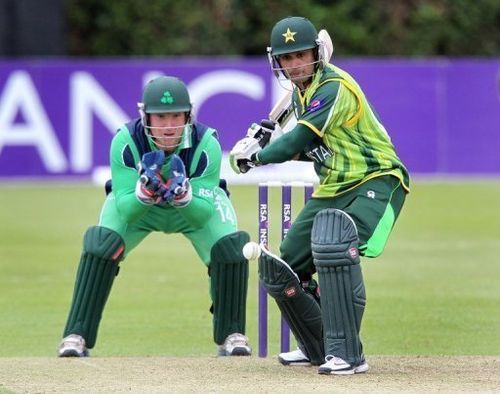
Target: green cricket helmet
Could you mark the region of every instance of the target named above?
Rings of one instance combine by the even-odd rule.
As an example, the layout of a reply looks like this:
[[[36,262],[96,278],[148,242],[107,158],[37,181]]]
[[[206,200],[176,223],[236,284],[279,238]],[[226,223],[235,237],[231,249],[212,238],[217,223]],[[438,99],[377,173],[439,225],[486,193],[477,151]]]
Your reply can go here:
[[[149,81],[144,88],[142,103],[144,112],[148,114],[153,113],[184,112],[190,112],[192,108],[188,91],[186,86],[179,78],[168,76],[162,76]]]
[[[138,106],[145,132],[151,142],[153,142],[158,148],[170,150],[175,148],[184,141],[191,131],[191,114],[192,106],[187,88],[183,81],[175,77],[169,76],[160,76],[148,82],[145,87],[143,93],[142,102],[138,103]],[[160,113],[186,113],[186,122],[183,126],[168,127],[154,127],[150,125],[150,115]],[[156,128],[167,131],[175,129],[179,129],[179,127],[183,127],[183,131],[181,138],[169,136],[153,136],[151,131]]]
[[[270,46],[268,50],[271,56],[276,56],[284,54],[308,49],[317,48],[318,44],[318,33],[315,27],[307,18],[301,17],[287,17],[276,23],[272,30]]]
[[[320,45],[320,41],[318,37],[318,33],[314,25],[306,17],[287,17],[277,22],[273,28],[271,34],[270,46],[267,48],[268,58],[272,71],[280,83],[289,78],[286,72],[282,67],[279,60],[279,56],[286,54],[310,49],[314,49],[314,65],[315,63],[314,73],[320,68],[324,66],[323,55],[323,49]]]

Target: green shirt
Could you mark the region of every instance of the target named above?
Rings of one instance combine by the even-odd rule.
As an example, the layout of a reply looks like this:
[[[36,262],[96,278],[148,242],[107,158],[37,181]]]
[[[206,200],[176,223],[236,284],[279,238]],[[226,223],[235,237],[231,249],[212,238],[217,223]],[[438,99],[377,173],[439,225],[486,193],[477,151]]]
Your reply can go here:
[[[172,221],[184,221],[192,227],[200,227],[214,214],[214,189],[219,187],[222,152],[215,130],[196,122],[191,128],[191,132],[188,137],[185,137],[175,153],[179,155],[184,163],[192,188],[193,198],[187,206],[180,208],[175,208],[169,205],[162,207],[155,207],[170,213]],[[137,166],[145,152],[157,149],[145,134],[140,119],[135,119],[118,130],[112,141],[110,153],[110,162],[112,178],[112,187],[117,209],[123,221],[130,223],[136,221],[154,207],[144,204],[138,200],[135,194],[135,187],[139,177]],[[162,170],[162,177],[167,180],[170,172],[170,155],[168,155]]]
[[[319,186],[315,192],[314,197],[330,197],[349,190],[374,177],[389,174],[398,177],[407,191],[409,191],[409,177],[408,172],[397,155],[389,136],[358,84],[348,73],[330,64],[316,74],[310,86],[304,92],[294,89],[293,101],[298,122],[297,127],[290,132],[290,136],[281,137],[257,154],[260,162],[267,164],[269,158],[276,159],[276,149],[272,146],[279,143],[282,138],[293,139],[294,132],[303,141],[304,130],[308,130],[316,135],[304,145],[300,147],[302,158],[306,157],[314,162],[314,167],[320,181]],[[288,146],[293,145],[293,141],[287,141]]]

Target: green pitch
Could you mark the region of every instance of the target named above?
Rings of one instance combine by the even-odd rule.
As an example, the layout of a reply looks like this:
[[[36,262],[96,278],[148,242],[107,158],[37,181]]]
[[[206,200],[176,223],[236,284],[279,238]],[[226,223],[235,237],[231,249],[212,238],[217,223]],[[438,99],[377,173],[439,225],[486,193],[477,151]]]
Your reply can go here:
[[[368,302],[362,332],[367,355],[496,355],[500,348],[500,266],[497,259],[500,254],[500,181],[463,183],[414,183],[412,192],[382,258],[362,261],[367,289]],[[0,186],[0,356],[54,356],[66,320],[84,230],[96,221],[104,195],[100,188],[79,185],[53,186],[42,184]],[[154,356],[214,355],[206,271],[187,242],[180,236],[154,234],[136,249],[122,265],[103,317],[96,348],[92,352],[92,356]],[[240,226],[257,238],[256,186],[233,186],[231,197],[238,213]],[[248,333],[255,352],[257,348],[256,267],[252,263],[248,310]],[[270,356],[278,352],[278,313],[270,301]],[[274,190],[270,197],[275,201],[271,213],[274,234],[271,244],[276,252],[280,218],[278,196]]]

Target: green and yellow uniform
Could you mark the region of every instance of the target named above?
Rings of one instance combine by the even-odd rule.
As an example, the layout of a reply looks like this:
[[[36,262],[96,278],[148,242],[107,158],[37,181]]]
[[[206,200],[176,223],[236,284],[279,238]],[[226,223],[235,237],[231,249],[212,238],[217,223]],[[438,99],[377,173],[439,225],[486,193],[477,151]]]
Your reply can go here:
[[[396,154],[389,136],[356,81],[346,72],[328,63],[322,73],[317,73],[311,84],[303,94],[296,88],[293,98],[294,105],[298,114],[298,123],[307,127],[318,136],[303,152],[315,162],[315,168],[321,183],[315,193],[316,197],[329,197],[340,194],[357,186],[362,182],[383,175],[394,175],[403,183],[403,187],[409,190],[409,179],[407,171]]]
[[[280,247],[281,257],[295,272],[300,279],[299,283],[276,257],[264,251],[259,260],[259,277],[287,320],[304,353],[303,357],[294,352],[283,352],[279,357],[285,365],[305,359],[319,366],[319,374],[350,374],[366,372],[369,368],[366,362],[360,336],[361,323],[366,303],[366,295],[359,256],[375,257],[381,254],[409,191],[409,175],[398,156],[384,127],[356,81],[345,71],[327,62],[328,40],[319,34],[313,24],[304,17],[287,17],[276,23],[271,33],[270,62],[275,75],[290,78],[296,86],[292,97],[297,123],[292,130],[259,151],[255,144],[248,143],[248,152],[237,157],[238,149],[232,153],[237,159],[247,160],[254,165],[283,162],[293,159],[313,161],[319,184],[314,193],[296,219]],[[317,273],[322,303],[317,303],[317,287],[311,276]],[[237,148],[247,146],[242,143]]]
[[[377,115],[354,78],[338,67],[329,64],[316,72],[310,85],[302,92],[296,87],[292,97],[297,123],[295,128],[259,152],[257,157],[260,164],[279,163],[295,158],[313,162],[319,183],[310,201],[299,215],[281,247],[282,256],[297,272],[310,272],[313,268],[309,235],[312,228],[314,217],[321,210],[327,208],[342,209],[350,215],[357,224],[360,238],[360,253],[368,257],[376,257],[382,252],[394,223],[400,211],[409,188],[409,174],[397,155],[389,136]]]

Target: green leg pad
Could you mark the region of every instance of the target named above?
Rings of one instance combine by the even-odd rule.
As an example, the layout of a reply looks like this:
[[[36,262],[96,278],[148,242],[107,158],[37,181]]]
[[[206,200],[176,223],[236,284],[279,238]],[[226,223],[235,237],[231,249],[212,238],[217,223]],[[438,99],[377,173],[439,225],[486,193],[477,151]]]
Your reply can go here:
[[[63,337],[73,333],[80,335],[85,339],[87,348],[92,348],[95,344],[97,333],[103,310],[115,277],[118,271],[118,264],[123,256],[124,242],[118,233],[103,227],[95,226],[89,228],[84,237],[83,249],[77,274],[73,298],[69,315]]]
[[[321,293],[321,305],[322,309],[325,347],[326,354],[334,355],[343,359],[353,365],[360,365],[362,357],[362,347],[359,335],[363,313],[365,308],[366,300],[365,291],[361,271],[361,267],[358,265],[333,268],[318,267],[318,271]]]
[[[301,348],[308,357],[312,365],[319,365],[324,363],[324,352],[322,332],[322,323],[320,307],[314,298],[302,290],[297,292],[296,296],[286,301],[280,300],[275,300],[282,314],[285,318],[293,334],[301,346]]]
[[[358,236],[355,224],[345,212],[335,209],[326,209],[318,213],[315,218],[311,237],[314,262],[317,269],[321,294],[321,309],[322,313],[325,348],[325,354],[340,357],[352,365],[359,365],[362,361],[362,346],[359,335],[362,318],[366,302],[366,297],[358,251]]]
[[[307,293],[302,287],[297,277],[286,263],[278,257],[273,255],[264,249],[259,259],[259,274],[262,285],[265,287],[270,296],[274,298],[282,314],[286,320],[293,334],[301,346],[301,348],[308,357],[313,365],[321,365],[324,361],[324,352],[322,330],[321,310],[319,304],[312,295]]]
[[[243,247],[250,239],[249,235],[245,232],[239,231],[226,236],[217,241],[212,248],[211,253],[210,273],[211,285],[211,293],[213,304],[213,316],[214,338],[215,343],[219,345],[223,344],[227,336],[233,333],[245,334],[246,312],[246,305],[248,285],[248,260],[243,256],[242,251]]]

